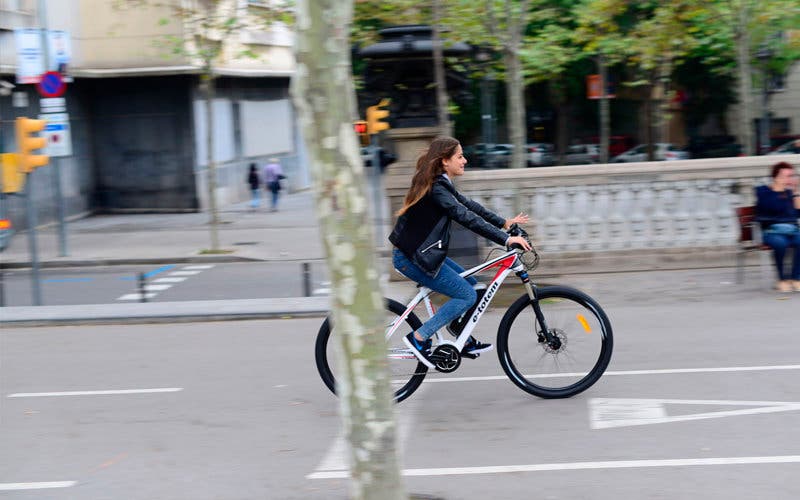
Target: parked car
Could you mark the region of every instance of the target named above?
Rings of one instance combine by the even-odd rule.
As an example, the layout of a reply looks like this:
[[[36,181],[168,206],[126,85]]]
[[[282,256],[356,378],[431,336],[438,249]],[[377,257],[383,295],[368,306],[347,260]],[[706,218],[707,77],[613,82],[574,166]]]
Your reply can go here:
[[[569,165],[588,164],[597,163],[599,156],[599,148],[597,145],[589,144],[575,144],[568,147],[565,153],[565,164]]]
[[[508,168],[511,160],[511,154],[513,150],[513,144],[494,144],[487,152],[485,156],[485,166],[488,168]]]
[[[742,156],[742,146],[736,142],[735,137],[727,135],[719,135],[717,136],[695,137],[690,138],[689,143],[686,149],[691,158],[708,158],[727,157]]]
[[[769,153],[769,155],[784,154],[800,154],[800,139],[795,139],[797,140],[792,140],[780,146]]]
[[[666,143],[658,143],[653,145],[655,146],[654,156],[656,161],[677,160],[689,159],[689,154],[684,150],[672,144]],[[648,157],[648,145],[642,144],[632,149],[625,152],[611,159],[611,163],[640,162],[647,161]]]
[[[636,145],[636,142],[631,135],[613,135],[609,137],[609,143],[608,158],[612,158],[619,155],[632,148]],[[598,144],[598,150],[599,148],[600,136],[592,136],[585,141],[588,143]]]
[[[469,145],[463,148],[463,152],[469,167],[473,167],[486,168],[486,160],[487,144],[483,143],[476,143],[478,144]]]
[[[530,167],[549,166],[554,164],[554,148],[553,144],[545,143],[531,143],[526,145],[527,157],[527,166]]]

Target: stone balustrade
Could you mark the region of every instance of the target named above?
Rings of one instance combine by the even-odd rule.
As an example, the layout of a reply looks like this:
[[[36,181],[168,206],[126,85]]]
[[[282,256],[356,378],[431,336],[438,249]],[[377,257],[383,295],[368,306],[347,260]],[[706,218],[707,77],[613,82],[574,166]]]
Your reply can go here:
[[[455,182],[461,192],[506,217],[521,212],[529,213],[532,219],[528,229],[539,249],[551,259],[582,261],[596,270],[598,261],[605,261],[601,268],[638,268],[681,267],[696,265],[730,265],[738,234],[735,207],[754,204],[753,188],[769,181],[770,167],[781,160],[800,164],[797,155],[788,155],[599,165],[567,166],[503,170],[469,170]],[[399,207],[410,181],[410,165],[386,179],[387,192],[393,212]],[[611,256],[617,256],[615,263],[609,265]]]

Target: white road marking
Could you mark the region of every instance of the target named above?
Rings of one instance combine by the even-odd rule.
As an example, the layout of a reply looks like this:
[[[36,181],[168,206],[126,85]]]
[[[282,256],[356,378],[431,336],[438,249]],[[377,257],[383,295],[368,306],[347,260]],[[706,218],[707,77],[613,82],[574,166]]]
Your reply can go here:
[[[787,411],[800,410],[800,402],[744,401],[657,399],[599,398],[593,398],[588,401],[591,428],[598,429],[698,420],[736,416],[783,412]],[[669,416],[665,407],[666,404],[693,405],[704,405],[745,406],[750,408],[734,410],[718,411]]]
[[[161,278],[153,280],[152,279],[152,283],[175,283],[184,281],[188,278],[184,277],[163,277],[165,278]]]
[[[312,295],[329,295],[332,289],[328,288],[317,288],[319,289],[315,289],[312,293]]]
[[[183,390],[183,388],[152,388],[148,389],[137,389],[115,390],[78,391],[51,392],[29,393],[14,393],[7,396],[9,398],[38,397],[65,396],[100,395],[123,395],[132,394],[157,393],[178,392]]]
[[[78,483],[75,481],[55,481],[51,482],[36,482],[14,483],[0,483],[0,491],[23,490],[57,488],[71,487]]]
[[[203,271],[197,270],[180,270],[178,271],[174,271],[167,274],[170,276],[188,276],[200,274]]]
[[[715,368],[687,368],[644,370],[610,371],[606,371],[602,376],[658,375],[667,374],[731,372],[764,371],[781,370],[796,370],[800,369],[800,365],[770,365],[764,366],[723,367]],[[435,378],[426,379],[425,383],[460,382],[504,380],[508,378],[504,375],[496,376],[470,377]],[[574,377],[582,375],[581,373],[559,373],[557,374],[549,374],[527,375],[525,377],[538,378]]]
[[[796,463],[800,462],[800,455],[782,456],[725,457],[707,458],[693,458],[650,460],[635,460],[551,463],[519,465],[445,468],[406,469],[401,472],[403,476],[433,476],[490,474],[552,471],[640,468],[732,465]],[[346,469],[341,471],[328,471],[316,472],[308,475],[307,479],[331,479],[346,478],[350,475]]]
[[[172,287],[172,285],[164,284],[146,284],[144,287],[147,292],[154,291],[161,291],[166,290]]]
[[[418,413],[417,408],[421,403],[424,398],[419,396],[428,390],[423,384],[414,395],[414,399],[404,402],[402,410],[395,413],[397,416],[397,441],[400,453],[400,457],[404,455],[404,444],[410,441],[408,438],[413,430],[415,418]],[[349,462],[347,443],[343,435],[339,434],[330,447],[322,460],[316,469],[317,472],[340,471],[347,471]],[[307,477],[311,478],[311,474]]]
[[[119,297],[115,300],[140,300],[143,294],[137,293],[133,293],[131,294],[126,294]],[[145,292],[145,298],[150,299],[155,297],[156,293],[150,292]]]
[[[214,265],[192,265],[188,266],[184,266],[180,269],[187,270],[202,270],[209,269],[214,267]]]

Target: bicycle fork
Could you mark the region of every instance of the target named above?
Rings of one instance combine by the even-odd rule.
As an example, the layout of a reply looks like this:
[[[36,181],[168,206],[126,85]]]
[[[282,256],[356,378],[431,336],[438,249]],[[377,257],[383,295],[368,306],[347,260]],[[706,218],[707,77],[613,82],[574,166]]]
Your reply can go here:
[[[524,270],[516,273],[524,285],[530,300],[530,304],[534,312],[537,321],[540,326],[541,330],[536,332],[539,337],[540,342],[545,341],[548,345],[557,350],[561,345],[561,341],[557,336],[552,333],[548,327],[540,306],[536,285],[531,283],[527,271]]]

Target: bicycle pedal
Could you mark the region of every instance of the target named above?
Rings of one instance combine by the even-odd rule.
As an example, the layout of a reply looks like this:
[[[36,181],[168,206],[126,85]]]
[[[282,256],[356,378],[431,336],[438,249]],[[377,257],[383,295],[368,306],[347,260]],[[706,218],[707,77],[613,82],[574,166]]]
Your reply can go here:
[[[461,356],[466,358],[473,359],[477,359],[479,356],[480,358],[480,353],[475,353],[475,354],[463,351],[461,352]]]

